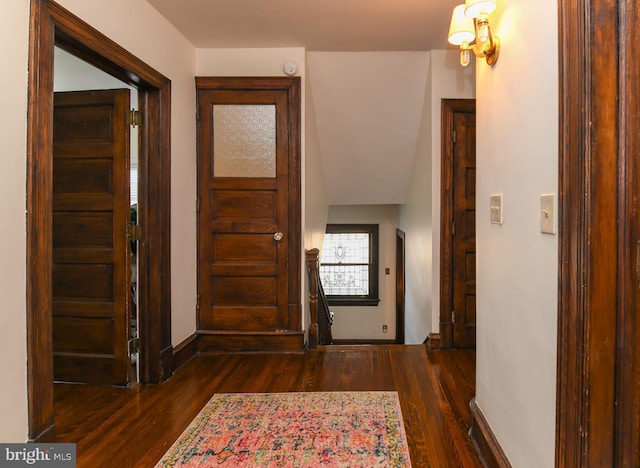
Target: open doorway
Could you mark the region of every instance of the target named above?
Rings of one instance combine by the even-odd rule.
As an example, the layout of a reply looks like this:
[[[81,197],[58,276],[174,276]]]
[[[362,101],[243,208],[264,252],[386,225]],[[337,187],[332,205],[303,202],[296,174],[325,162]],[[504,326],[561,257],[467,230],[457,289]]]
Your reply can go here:
[[[53,261],[52,209],[53,187],[53,89],[54,51],[56,46],[130,85],[137,88],[141,115],[138,190],[139,207],[138,222],[146,236],[138,244],[138,307],[141,312],[138,327],[145,339],[142,343],[139,380],[143,383],[159,382],[171,375],[172,356],[170,318],[170,81],[90,26],[50,0],[31,0],[30,28],[27,176],[27,266],[27,298],[29,438],[35,441],[52,441],[54,432],[53,395],[52,271]]]

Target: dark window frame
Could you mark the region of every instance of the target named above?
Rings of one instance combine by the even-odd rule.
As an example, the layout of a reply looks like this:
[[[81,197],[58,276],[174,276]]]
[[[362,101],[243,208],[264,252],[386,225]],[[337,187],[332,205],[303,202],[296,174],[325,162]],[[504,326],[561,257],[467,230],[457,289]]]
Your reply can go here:
[[[326,230],[326,234],[354,233],[366,233],[369,237],[369,295],[331,295],[327,294],[327,300],[330,306],[378,306],[380,301],[379,296],[379,224],[327,224]]]

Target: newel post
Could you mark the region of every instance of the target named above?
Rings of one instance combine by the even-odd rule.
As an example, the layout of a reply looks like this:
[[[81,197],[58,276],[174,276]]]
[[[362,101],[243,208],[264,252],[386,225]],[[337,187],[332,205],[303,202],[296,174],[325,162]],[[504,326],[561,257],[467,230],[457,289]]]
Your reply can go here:
[[[318,345],[318,323],[317,319],[318,315],[318,286],[319,264],[319,251],[316,247],[305,252],[309,282],[309,298],[310,320],[308,335],[308,349],[316,349]]]

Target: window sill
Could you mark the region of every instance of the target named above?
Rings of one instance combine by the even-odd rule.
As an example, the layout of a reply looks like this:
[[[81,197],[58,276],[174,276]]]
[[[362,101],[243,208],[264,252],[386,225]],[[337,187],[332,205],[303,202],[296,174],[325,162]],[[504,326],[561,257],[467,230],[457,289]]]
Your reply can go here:
[[[351,306],[355,307],[362,306],[378,306],[380,301],[379,299],[351,299],[339,298],[333,299],[327,296],[327,301],[330,306]]]

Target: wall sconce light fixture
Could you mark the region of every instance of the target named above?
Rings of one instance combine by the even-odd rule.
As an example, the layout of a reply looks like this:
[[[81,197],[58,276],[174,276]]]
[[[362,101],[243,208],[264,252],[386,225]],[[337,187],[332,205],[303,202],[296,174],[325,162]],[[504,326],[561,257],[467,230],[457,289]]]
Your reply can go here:
[[[492,35],[488,15],[496,9],[496,0],[466,0],[464,4],[457,5],[454,9],[452,15],[448,37],[449,43],[460,46],[460,64],[465,67],[469,64],[471,50],[478,57],[485,57],[487,64],[494,65],[498,59],[500,47],[500,38]]]

